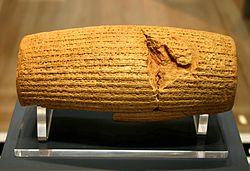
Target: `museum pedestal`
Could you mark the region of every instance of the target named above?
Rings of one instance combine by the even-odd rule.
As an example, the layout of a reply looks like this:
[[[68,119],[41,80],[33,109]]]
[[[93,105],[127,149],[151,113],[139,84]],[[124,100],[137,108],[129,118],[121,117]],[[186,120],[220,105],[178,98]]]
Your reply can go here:
[[[0,161],[0,169],[5,170],[13,169],[20,170],[53,170],[100,169],[131,170],[145,170],[149,169],[174,170],[237,170],[247,170],[249,168],[233,116],[231,112],[222,113],[209,117],[208,136],[196,136],[193,124],[191,124],[191,118],[185,118],[180,120],[150,123],[114,123],[111,119],[111,113],[101,113],[82,111],[59,110],[54,113],[51,127],[50,138],[45,142],[38,142],[36,136],[36,122],[35,107],[23,107],[17,102],[13,115],[7,138]],[[151,153],[145,153],[146,157],[133,155],[124,155],[124,153],[112,155],[109,150],[143,150],[149,152],[155,151],[157,152],[162,151],[164,154],[159,156],[155,155],[150,156]],[[84,151],[89,150],[108,150],[108,153],[99,153],[80,155],[71,155],[77,153],[68,153],[67,150],[78,151],[76,150]],[[167,152],[178,150],[186,152],[194,151],[195,153],[172,155],[175,153],[164,153],[164,149]],[[65,153],[55,153],[58,149],[67,151]],[[211,156],[211,151],[215,152]]]

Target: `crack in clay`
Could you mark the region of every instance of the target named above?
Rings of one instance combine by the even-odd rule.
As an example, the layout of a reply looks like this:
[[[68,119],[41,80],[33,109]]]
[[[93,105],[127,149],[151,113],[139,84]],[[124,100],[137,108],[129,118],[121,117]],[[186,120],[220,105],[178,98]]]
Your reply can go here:
[[[167,87],[170,83],[176,80],[180,75],[185,73],[191,67],[192,63],[192,54],[188,50],[182,54],[176,54],[165,44],[163,44],[155,40],[150,36],[148,35],[142,30],[143,34],[146,38],[145,42],[147,47],[149,51],[149,55],[147,60],[148,72],[149,70],[150,83],[154,90],[156,94],[157,107],[152,111],[160,111],[159,106],[159,98],[160,90],[162,90]]]

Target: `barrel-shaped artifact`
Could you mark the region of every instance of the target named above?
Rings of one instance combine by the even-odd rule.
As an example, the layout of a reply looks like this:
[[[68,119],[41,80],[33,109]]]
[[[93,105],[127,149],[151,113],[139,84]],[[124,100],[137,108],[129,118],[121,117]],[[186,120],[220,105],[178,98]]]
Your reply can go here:
[[[16,79],[18,99],[22,105],[37,105],[54,109],[73,109],[115,112],[114,119],[126,121],[147,121],[169,119],[205,113],[212,114],[229,110],[233,107],[237,81],[237,65],[236,50],[234,42],[229,36],[208,32],[177,28],[148,26],[99,26],[46,32],[25,36],[21,42],[18,57],[17,77]]]

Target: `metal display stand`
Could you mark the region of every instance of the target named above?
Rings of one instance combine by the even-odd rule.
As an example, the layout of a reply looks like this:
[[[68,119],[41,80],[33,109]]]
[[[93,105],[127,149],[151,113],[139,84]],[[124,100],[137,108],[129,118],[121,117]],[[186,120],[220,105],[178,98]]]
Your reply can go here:
[[[200,171],[204,170],[211,171],[217,171],[218,169],[222,171],[249,170],[249,166],[242,146],[237,128],[232,112],[226,112],[213,115],[209,115],[209,124],[206,136],[197,136],[195,130],[192,117],[188,117],[176,120],[148,123],[124,123],[112,121],[112,113],[104,112],[96,112],[72,110],[54,110],[49,137],[47,141],[41,142],[37,140],[37,119],[35,106],[22,107],[17,100],[7,138],[5,143],[0,161],[0,170],[94,170],[190,170]],[[113,158],[82,157],[67,157],[63,152],[61,157],[53,157],[55,151],[62,152],[62,149],[82,152],[87,149],[94,150],[92,149],[139,150],[164,150],[163,157],[155,158],[145,157],[140,158],[130,157],[121,160],[122,153],[118,158]],[[178,155],[182,151],[192,151],[201,154],[207,152],[219,153],[224,154],[223,158],[204,158],[187,158],[175,156],[167,157],[168,151],[177,151]],[[41,151],[40,154],[38,152],[34,153],[33,151]]]
[[[208,135],[208,122],[210,118],[208,114],[204,114],[172,121],[151,123],[118,123],[108,119],[107,113],[82,111],[52,110],[38,106],[28,108],[24,116],[23,125],[19,133],[18,141],[14,153],[16,157],[57,157],[112,158],[136,158],[165,159],[170,158],[179,159],[183,158],[196,159],[206,159],[210,158],[217,159],[226,159],[228,156],[228,151],[218,124],[214,117],[211,118],[210,130]],[[99,118],[86,119],[86,117],[94,117],[94,115],[98,115],[104,118]]]
[[[44,108],[39,106],[37,106],[37,137],[39,141],[46,141],[48,139],[51,125],[52,118],[53,114],[53,110]]]
[[[37,136],[39,141],[47,141],[47,140],[49,136],[50,129],[53,113],[53,109],[47,109],[43,107],[39,106],[37,106]],[[204,137],[207,133],[208,123],[209,119],[209,115],[207,114],[202,114],[198,115],[194,115],[193,117],[195,129],[197,135],[204,135]]]

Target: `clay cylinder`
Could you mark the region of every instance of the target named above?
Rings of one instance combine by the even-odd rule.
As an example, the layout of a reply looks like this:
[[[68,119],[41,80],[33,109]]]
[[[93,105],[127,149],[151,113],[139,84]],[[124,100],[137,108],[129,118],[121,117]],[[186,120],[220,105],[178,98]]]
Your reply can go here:
[[[21,105],[39,105],[47,108],[58,109],[75,109],[114,112],[114,120],[127,121],[149,121],[164,120],[205,113],[212,114],[230,110],[233,105],[237,82],[237,61],[235,44],[231,37],[219,34],[201,31],[166,27],[144,26],[99,26],[46,32],[25,36],[21,41],[19,50],[16,83],[18,97]]]

